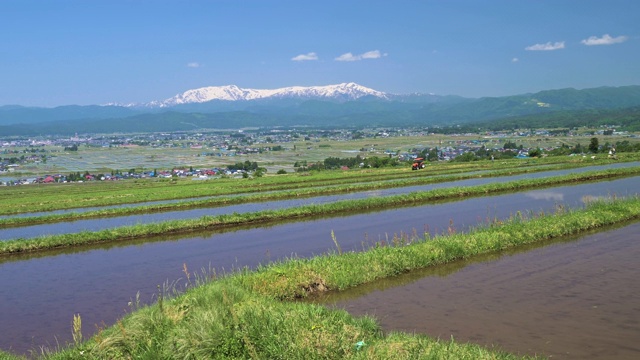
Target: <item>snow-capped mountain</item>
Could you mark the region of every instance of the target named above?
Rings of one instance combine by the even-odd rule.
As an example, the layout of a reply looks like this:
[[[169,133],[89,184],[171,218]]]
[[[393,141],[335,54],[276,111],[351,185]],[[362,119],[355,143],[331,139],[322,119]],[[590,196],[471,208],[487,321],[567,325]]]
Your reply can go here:
[[[273,98],[284,98],[313,99],[311,98],[342,100],[354,100],[366,96],[372,96],[382,99],[389,99],[386,93],[378,91],[353,83],[343,83],[335,85],[305,87],[297,86],[274,89],[244,89],[234,85],[205,87],[186,91],[171,98],[161,101],[156,101],[144,104],[149,107],[169,107],[177,105],[208,102],[213,100],[236,101],[242,101]]]

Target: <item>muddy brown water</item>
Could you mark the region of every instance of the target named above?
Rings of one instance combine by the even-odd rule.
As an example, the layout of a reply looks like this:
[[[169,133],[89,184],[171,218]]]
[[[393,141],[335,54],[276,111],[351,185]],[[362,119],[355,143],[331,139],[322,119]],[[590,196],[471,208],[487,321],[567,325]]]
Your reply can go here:
[[[318,298],[313,302],[344,309],[357,316],[371,315],[376,317],[385,331],[399,331],[424,334],[447,341],[453,337],[457,342],[470,342],[498,348],[515,354],[548,356],[554,359],[640,359],[640,268],[637,263],[640,252],[640,222],[625,227],[584,236],[578,239],[563,239],[525,252],[507,253],[466,261],[461,261],[412,273],[363,286],[353,290],[330,294]]]
[[[560,187],[505,195],[468,199],[463,201],[374,212],[334,218],[326,218],[254,228],[212,232],[179,237],[159,237],[145,242],[108,244],[97,247],[81,247],[55,252],[46,252],[25,256],[0,257],[0,348],[22,354],[43,345],[55,347],[57,342],[63,344],[71,340],[71,322],[74,314],[82,314],[84,337],[90,336],[100,324],[112,324],[128,310],[127,303],[139,292],[143,302],[154,301],[158,284],[184,282],[182,270],[185,264],[192,273],[206,267],[215,269],[218,273],[245,266],[253,267],[273,260],[296,256],[305,257],[321,254],[335,248],[331,236],[332,229],[343,250],[359,250],[375,241],[388,239],[399,233],[445,232],[451,223],[460,231],[491,218],[506,218],[518,211],[550,212],[560,205],[568,207],[582,206],[584,198],[636,193],[640,179],[635,177],[590,184]]]

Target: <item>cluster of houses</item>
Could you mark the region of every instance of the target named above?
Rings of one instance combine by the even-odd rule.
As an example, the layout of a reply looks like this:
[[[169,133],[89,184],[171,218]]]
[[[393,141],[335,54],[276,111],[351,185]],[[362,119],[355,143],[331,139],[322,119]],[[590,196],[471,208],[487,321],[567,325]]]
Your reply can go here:
[[[20,166],[32,163],[44,163],[56,156],[58,152],[66,152],[77,151],[78,146],[91,148],[100,147],[116,147],[185,148],[203,150],[197,156],[230,157],[272,151],[288,150],[292,147],[294,151],[304,151],[304,149],[296,149],[295,145],[284,145],[305,140],[307,149],[311,149],[321,139],[337,141],[347,141],[356,138],[377,138],[432,135],[433,129],[419,129],[393,128],[372,131],[341,129],[322,130],[316,129],[293,130],[277,129],[225,132],[195,133],[186,132],[145,134],[73,136],[66,138],[55,138],[0,140],[0,185],[89,181],[109,181],[133,178],[159,177],[163,178],[180,177],[192,177],[196,179],[204,179],[223,175],[232,176],[242,176],[241,172],[224,169],[207,169],[203,170],[185,169],[108,174],[90,174],[50,175],[13,180],[8,180],[9,176],[17,172]],[[506,138],[516,136],[518,137],[578,136],[571,131],[560,134],[542,130],[527,132],[500,131],[477,134],[448,134],[452,139],[460,135],[460,140],[441,141],[437,148],[439,160],[447,161],[470,152],[475,152],[482,148],[496,152],[506,151],[502,146]],[[395,157],[401,161],[409,161],[425,149],[412,149],[405,154],[395,150],[382,151],[373,147],[369,149],[361,149],[360,152],[381,153],[389,157]],[[601,132],[608,135],[628,135],[605,128]],[[527,149],[517,149],[518,156],[526,157]]]
[[[200,180],[213,179],[223,176],[242,177],[243,171],[239,170],[233,171],[226,169],[215,168],[211,169],[178,169],[158,171],[125,172],[114,174],[92,174],[87,172],[83,174],[71,174],[67,175],[59,174],[41,176],[12,180],[0,181],[0,186],[59,183],[101,181],[115,181],[127,179],[158,178],[184,178],[189,177]]]

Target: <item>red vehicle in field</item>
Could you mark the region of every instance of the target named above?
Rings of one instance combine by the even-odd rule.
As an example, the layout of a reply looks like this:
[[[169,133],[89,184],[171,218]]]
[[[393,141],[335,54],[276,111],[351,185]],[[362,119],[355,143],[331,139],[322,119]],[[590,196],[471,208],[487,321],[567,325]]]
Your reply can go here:
[[[423,169],[425,168],[424,159],[425,158],[416,158],[413,163],[412,166],[412,170],[416,170]]]

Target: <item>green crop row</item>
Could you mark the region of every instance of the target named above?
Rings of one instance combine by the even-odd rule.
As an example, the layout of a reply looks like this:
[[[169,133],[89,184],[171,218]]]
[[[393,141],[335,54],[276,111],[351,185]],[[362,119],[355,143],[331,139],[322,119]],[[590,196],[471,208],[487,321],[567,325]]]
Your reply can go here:
[[[183,233],[220,227],[227,227],[313,217],[383,209],[393,207],[421,204],[436,200],[452,199],[533,188],[617,177],[638,174],[640,168],[624,168],[589,172],[537,179],[527,179],[503,183],[497,183],[468,187],[454,187],[421,192],[415,192],[393,196],[341,201],[325,204],[313,204],[292,208],[245,213],[237,213],[214,216],[205,216],[197,219],[177,220],[121,227],[93,232],[85,232],[37,237],[30,239],[17,239],[0,242],[0,254],[6,254],[26,252],[104,242],[119,241],[173,233]]]
[[[130,204],[155,201],[244,194],[254,194],[263,192],[314,188],[358,183],[392,181],[405,179],[409,181],[444,175],[477,171],[498,171],[506,175],[537,171],[566,169],[611,163],[608,159],[585,160],[581,159],[569,160],[556,157],[530,160],[482,161],[467,163],[435,163],[423,171],[412,171],[408,168],[376,169],[367,169],[344,171],[329,171],[298,174],[276,175],[250,179],[219,179],[202,181],[159,179],[147,179],[75,184],[50,184],[8,187],[0,188],[0,215],[7,215],[23,213],[90,207]],[[618,161],[634,161],[639,158],[632,153]],[[479,174],[462,174],[457,179],[483,176]]]
[[[198,208],[207,208],[254,202],[260,202],[328,195],[341,194],[390,188],[423,185],[477,178],[499,177],[532,172],[531,167],[530,168],[516,169],[499,170],[478,174],[444,175],[439,176],[421,177],[391,181],[381,181],[366,183],[356,183],[350,182],[346,185],[339,185],[320,187],[311,185],[303,189],[287,190],[239,196],[224,196],[199,200],[186,201],[129,207],[114,208],[83,212],[75,212],[27,217],[11,217],[0,220],[0,227],[12,227],[96,218],[124,216],[157,212],[175,211]],[[639,172],[631,170],[627,171],[620,171],[621,176],[633,175]],[[555,166],[551,168],[546,167],[545,171],[554,170],[563,166]]]

